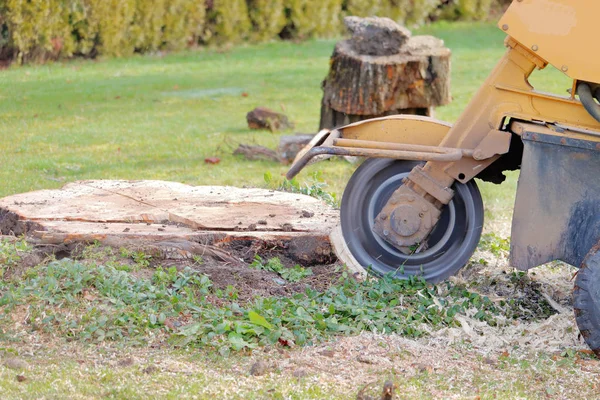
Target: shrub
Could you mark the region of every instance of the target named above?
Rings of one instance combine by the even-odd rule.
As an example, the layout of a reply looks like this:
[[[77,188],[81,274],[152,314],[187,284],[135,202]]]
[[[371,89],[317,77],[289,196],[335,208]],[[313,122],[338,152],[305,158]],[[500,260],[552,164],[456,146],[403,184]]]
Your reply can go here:
[[[339,35],[341,26],[341,0],[285,0],[286,13],[289,17],[288,22],[288,29],[294,38],[301,39],[318,36],[328,37]]]
[[[500,9],[506,6],[507,2],[506,0],[450,0],[446,6],[439,10],[438,14],[441,19],[454,20],[462,19],[463,20],[480,20],[485,19],[489,16],[492,9]]]
[[[460,14],[463,19],[482,19],[486,18],[489,14],[492,4],[492,0],[460,0],[457,6]]]
[[[345,10],[347,15],[357,16],[361,17],[378,16],[383,16],[388,17],[389,9],[389,4],[387,1],[375,2],[368,0],[347,0]]]
[[[191,44],[197,44],[201,36],[203,36],[205,25],[206,9],[205,0],[166,0],[166,4],[164,24],[163,45],[166,49],[182,49]]]
[[[10,36],[8,42],[17,49],[18,58],[23,61],[31,59],[45,59],[49,57],[57,58],[60,54],[70,56],[75,48],[70,36],[69,9],[62,0],[42,0],[38,1],[18,0],[3,0],[1,9],[4,15],[0,19],[4,20]]]
[[[441,1],[439,0],[404,0],[403,3],[409,3],[410,5],[405,8],[406,10],[405,24],[408,26],[415,26],[422,25],[427,19],[432,12],[440,5]],[[490,0],[481,0],[484,1],[492,1]]]
[[[137,50],[144,51],[155,51],[161,47],[163,39],[163,27],[165,20],[166,0],[136,0],[135,12],[130,32],[133,44]]]
[[[209,18],[211,22],[211,30],[215,37],[216,41],[221,42],[238,42],[248,37],[251,25],[248,14],[248,10],[246,0],[214,0],[212,9]]]
[[[16,57],[20,61],[53,59],[75,55],[92,56],[99,54],[118,56],[161,49],[178,50],[213,38],[218,42],[238,42],[245,39],[268,40],[280,35],[297,39],[338,36],[341,31],[341,21],[344,15],[373,16],[385,16],[407,26],[420,25],[433,15],[437,18],[474,20],[488,18],[490,11],[500,11],[509,4],[509,0],[255,0],[132,0],[0,0],[0,57]]]
[[[278,36],[285,26],[286,24],[286,18],[284,4],[284,0],[249,0],[249,14],[252,25],[252,38],[259,41],[272,39]]]
[[[7,32],[6,37],[0,38],[1,54],[5,48],[13,47],[17,50],[18,58],[22,60],[68,57],[77,54],[86,56],[100,54],[119,56],[129,55],[135,51],[154,51],[160,48],[181,49],[192,43],[196,43],[203,32],[206,6],[203,0],[0,0],[0,28]]]
[[[87,19],[90,26],[96,29],[99,45],[98,51],[102,54],[114,56],[124,56],[132,54],[136,47],[135,39],[132,40],[131,32],[136,10],[136,0],[83,0],[89,3]]]
[[[93,20],[88,17],[92,14],[91,8],[94,6],[90,1],[76,0],[70,4],[70,17],[72,33],[72,37],[76,44],[75,51],[76,54],[87,56],[96,54],[98,49],[97,47],[98,41],[98,25],[97,20]]]
[[[442,0],[387,0],[378,2],[374,2],[369,0],[348,0],[346,4],[345,11],[345,15],[370,16],[380,16],[387,17],[403,25],[412,26],[423,24],[431,13],[439,6]]]

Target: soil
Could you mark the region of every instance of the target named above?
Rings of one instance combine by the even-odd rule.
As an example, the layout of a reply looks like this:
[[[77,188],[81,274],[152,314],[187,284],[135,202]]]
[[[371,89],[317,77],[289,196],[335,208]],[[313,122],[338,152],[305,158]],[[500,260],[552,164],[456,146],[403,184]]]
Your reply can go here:
[[[333,262],[330,257],[324,255],[321,259],[330,263],[314,266],[314,260],[304,261],[299,256],[298,246],[292,243],[288,247],[268,248],[255,241],[249,241],[247,246],[242,246],[240,242],[236,242],[236,247],[226,249],[230,259],[240,261],[227,263],[213,256],[202,256],[200,262],[189,258],[173,259],[150,258],[148,268],[136,269],[134,274],[141,277],[150,277],[158,265],[167,268],[174,266],[180,271],[188,267],[206,275],[210,278],[214,288],[224,290],[232,287],[236,289],[237,302],[244,304],[258,297],[283,296],[287,297],[304,292],[308,289],[324,291],[340,279],[343,271],[340,265]],[[131,257],[123,256],[123,247],[118,248],[101,245],[87,246],[78,242],[78,244],[51,246],[35,246],[33,250],[21,256],[21,262],[6,272],[5,279],[19,277],[28,269],[42,262],[48,257],[52,255],[58,259],[69,258],[98,263],[104,263],[117,259],[120,264],[134,266],[135,262]],[[277,257],[285,267],[291,268],[297,265],[311,269],[312,275],[294,283],[283,280],[278,274],[249,267],[256,255],[265,261]],[[129,248],[129,252],[135,252],[138,248]]]
[[[232,257],[241,260],[239,264],[225,264],[211,257],[204,258],[202,264],[177,261],[173,264],[180,268],[190,267],[209,276],[215,288],[223,290],[231,286],[236,289],[238,297],[237,302],[244,303],[258,297],[279,296],[291,297],[295,294],[304,292],[309,288],[315,290],[323,291],[338,281],[341,277],[343,270],[338,264],[334,263],[330,256],[325,256],[317,259],[330,262],[320,265],[314,265],[316,257],[308,257],[304,260],[301,254],[295,241],[291,241],[288,247],[268,248],[255,241],[250,243],[250,247],[240,246],[228,250]],[[297,265],[311,269],[312,275],[296,283],[288,282],[280,278],[278,274],[263,270],[250,268],[250,264],[254,261],[256,255],[265,261],[275,257],[279,259],[284,267],[291,268]]]
[[[195,269],[209,276],[212,282],[214,287],[224,290],[229,286],[233,286],[237,290],[239,302],[247,302],[257,297],[268,297],[272,296],[287,297],[304,292],[309,288],[314,290],[323,291],[336,282],[341,277],[341,269],[333,265],[318,266],[312,268],[313,275],[304,279],[297,283],[286,282],[275,273],[250,268],[246,265],[238,266],[200,265],[195,267]]]

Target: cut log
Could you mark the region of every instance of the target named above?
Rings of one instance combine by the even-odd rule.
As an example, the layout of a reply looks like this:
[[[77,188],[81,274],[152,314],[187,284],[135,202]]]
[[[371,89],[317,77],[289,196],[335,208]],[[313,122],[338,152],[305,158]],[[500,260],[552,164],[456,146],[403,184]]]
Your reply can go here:
[[[284,114],[278,113],[265,107],[258,107],[247,114],[247,120],[249,128],[254,129],[266,129],[273,132],[281,130],[290,129],[294,126]]]
[[[373,118],[377,118],[391,115],[408,114],[433,117],[434,113],[434,107],[424,108],[396,109],[390,110],[378,115],[354,115],[335,110],[328,105],[323,101],[321,109],[320,125],[320,129],[332,129],[351,124],[356,122]]]
[[[235,155],[240,155],[244,156],[247,160],[258,160],[275,161],[279,163],[280,159],[278,155],[275,151],[263,146],[254,145],[250,145],[240,144],[237,149],[232,153]]]
[[[294,160],[296,156],[312,139],[315,135],[296,134],[298,135],[293,135],[281,136],[278,148],[278,153],[280,158],[283,162],[290,163]]]
[[[4,235],[23,234],[31,241],[38,244],[57,245],[81,242],[88,243],[98,241],[114,247],[139,245],[144,249],[168,258],[207,254],[228,263],[235,261],[219,250],[252,246],[258,242],[270,248],[284,249],[290,257],[306,264],[336,260],[328,236],[339,220],[337,212],[321,201],[308,196],[262,189],[243,189],[231,187],[205,186],[195,187],[173,182],[155,181],[81,181],[65,185],[61,190],[45,190],[15,195],[0,199],[0,233]]]
[[[431,115],[431,108],[447,104],[451,101],[450,90],[450,50],[444,46],[443,41],[431,36],[423,36],[409,37],[410,33],[400,26],[396,32],[386,18],[373,18],[359,19],[346,19],[347,25],[354,35],[351,39],[341,41],[336,44],[330,63],[330,71],[323,83],[323,92],[320,129],[328,129],[365,119],[397,114]]]

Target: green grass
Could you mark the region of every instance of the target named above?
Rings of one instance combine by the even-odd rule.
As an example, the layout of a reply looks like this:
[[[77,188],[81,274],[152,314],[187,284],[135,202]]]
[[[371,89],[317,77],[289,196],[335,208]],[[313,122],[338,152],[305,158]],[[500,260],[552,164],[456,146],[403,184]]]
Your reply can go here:
[[[320,83],[327,73],[328,62],[335,40],[315,40],[300,44],[285,42],[239,47],[227,52],[207,50],[160,56],[138,56],[130,58],[95,61],[85,60],[36,66],[14,67],[0,73],[0,139],[2,143],[0,179],[0,196],[41,189],[60,187],[66,182],[82,179],[164,179],[199,185],[203,184],[264,186],[263,174],[268,171],[275,177],[283,176],[287,167],[275,163],[245,161],[230,154],[238,143],[254,143],[276,147],[279,134],[252,131],[247,128],[245,114],[256,106],[267,106],[287,113],[295,123],[297,132],[315,132],[318,127],[321,94]],[[503,33],[491,24],[442,23],[423,28],[419,33],[430,34],[443,38],[453,53],[452,82],[453,103],[437,110],[436,117],[449,121],[455,120],[503,53]],[[302,182],[319,170],[333,192],[340,194],[353,169],[344,162],[334,161],[314,165],[298,178]],[[484,197],[491,202],[488,213],[505,212],[510,209],[515,186],[514,173],[505,190],[483,187]],[[569,86],[560,73],[552,71],[532,80],[547,91],[562,92]],[[222,161],[217,165],[204,164],[204,158],[217,155]]]
[[[408,337],[419,337],[426,334],[422,323],[433,329],[459,325],[454,316],[470,310],[478,311],[474,318],[493,324],[499,311],[488,299],[459,286],[448,284],[436,288],[419,279],[397,280],[388,276],[360,283],[346,275],[323,293],[309,289],[290,298],[258,298],[247,304],[238,304],[235,290],[213,289],[209,277],[188,268],[178,271],[175,266],[167,269],[142,267],[150,272],[150,276],[137,276],[126,269],[117,255],[113,254],[101,264],[89,259],[77,260],[64,259],[41,264],[0,282],[0,339],[8,342],[18,340],[20,331],[14,327],[14,314],[24,307],[28,310],[28,326],[31,330],[88,343],[114,341],[134,345],[141,345],[157,337],[168,340],[175,346],[198,346],[215,350],[224,355],[234,351],[253,349],[259,346],[287,342],[299,345],[319,343],[331,337],[342,335],[355,335],[361,332],[398,333]],[[297,282],[313,273],[301,267],[285,269],[277,258],[264,261],[258,257],[252,267],[277,271],[287,282]],[[0,272],[10,273],[23,249],[23,242],[11,243],[0,241],[0,267]],[[215,298],[221,305],[215,307]]]
[[[0,195],[61,186],[62,182],[88,178],[111,179],[166,179],[196,184],[261,185],[263,173],[268,169],[282,173],[286,168],[270,163],[241,161],[230,154],[228,143],[253,142],[273,146],[278,142],[278,136],[267,132],[252,132],[246,127],[245,114],[253,108],[262,105],[286,112],[296,122],[297,131],[312,132],[318,128],[320,82],[326,72],[333,41],[314,41],[303,44],[274,43],[238,48],[230,52],[203,51],[157,57],[148,56],[98,62],[87,61],[9,69],[0,73],[0,139],[3,144],[1,181],[8,183],[0,188]],[[205,165],[203,159],[209,156],[218,156],[223,159],[217,166]]]
[[[273,182],[280,182],[287,167],[276,163],[243,160],[231,154],[238,143],[255,143],[275,148],[279,134],[248,130],[245,119],[246,113],[256,106],[267,106],[287,113],[296,125],[295,132],[315,132],[318,127],[321,92],[320,83],[327,73],[328,62],[335,40],[315,40],[304,43],[281,42],[239,47],[227,52],[205,50],[160,56],[138,56],[130,58],[94,61],[88,60],[12,68],[0,72],[0,139],[3,150],[0,154],[0,196],[35,190],[60,187],[67,182],[83,179],[165,179],[196,185],[208,184],[266,186],[262,176],[269,171]],[[443,38],[453,53],[452,82],[453,103],[437,110],[436,117],[449,121],[455,120],[503,53],[503,33],[491,24],[442,23],[423,28],[419,33],[430,34]],[[354,168],[341,160],[312,165],[298,178],[301,183],[318,171],[338,198]],[[489,217],[510,212],[517,175],[512,174],[506,189],[482,185]],[[568,86],[560,73],[553,71],[533,80],[547,91],[562,92]],[[204,158],[217,155],[222,161],[217,165],[204,164]]]
[[[285,42],[239,47],[227,52],[206,50],[161,56],[138,56],[130,58],[94,61],[86,60],[37,66],[15,67],[0,72],[0,139],[2,143],[0,179],[0,196],[34,190],[59,187],[66,182],[82,179],[165,179],[193,184],[244,185],[264,186],[263,173],[268,171],[278,178],[287,168],[277,163],[244,161],[230,154],[237,143],[256,143],[274,147],[278,141],[278,134],[248,130],[245,119],[246,113],[256,106],[267,106],[287,113],[295,123],[297,132],[315,132],[318,127],[321,94],[320,83],[327,73],[329,57],[335,42],[331,40],[314,40],[302,44]],[[503,34],[492,24],[460,24],[440,24],[424,28],[420,33],[436,35],[444,39],[453,52],[452,87],[454,102],[437,110],[439,119],[454,121],[503,53]],[[310,177],[311,171],[322,170],[324,178],[335,192],[340,193],[353,168],[343,162],[325,162],[312,167],[299,178]],[[206,165],[203,159],[209,156],[218,156],[223,160],[217,165]]]

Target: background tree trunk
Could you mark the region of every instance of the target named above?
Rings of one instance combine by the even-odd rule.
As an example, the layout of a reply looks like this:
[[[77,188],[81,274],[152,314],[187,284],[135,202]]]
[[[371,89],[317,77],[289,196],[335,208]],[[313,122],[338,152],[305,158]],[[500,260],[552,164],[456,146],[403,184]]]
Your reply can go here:
[[[450,88],[450,50],[444,47],[442,40],[429,36],[417,36],[409,39],[396,54],[381,56],[364,55],[357,52],[351,38],[337,43],[331,59],[331,66],[329,74],[323,83],[324,94],[322,103],[320,129],[328,129],[365,119],[402,113],[407,114],[430,115],[434,107],[447,104],[451,101]]]

